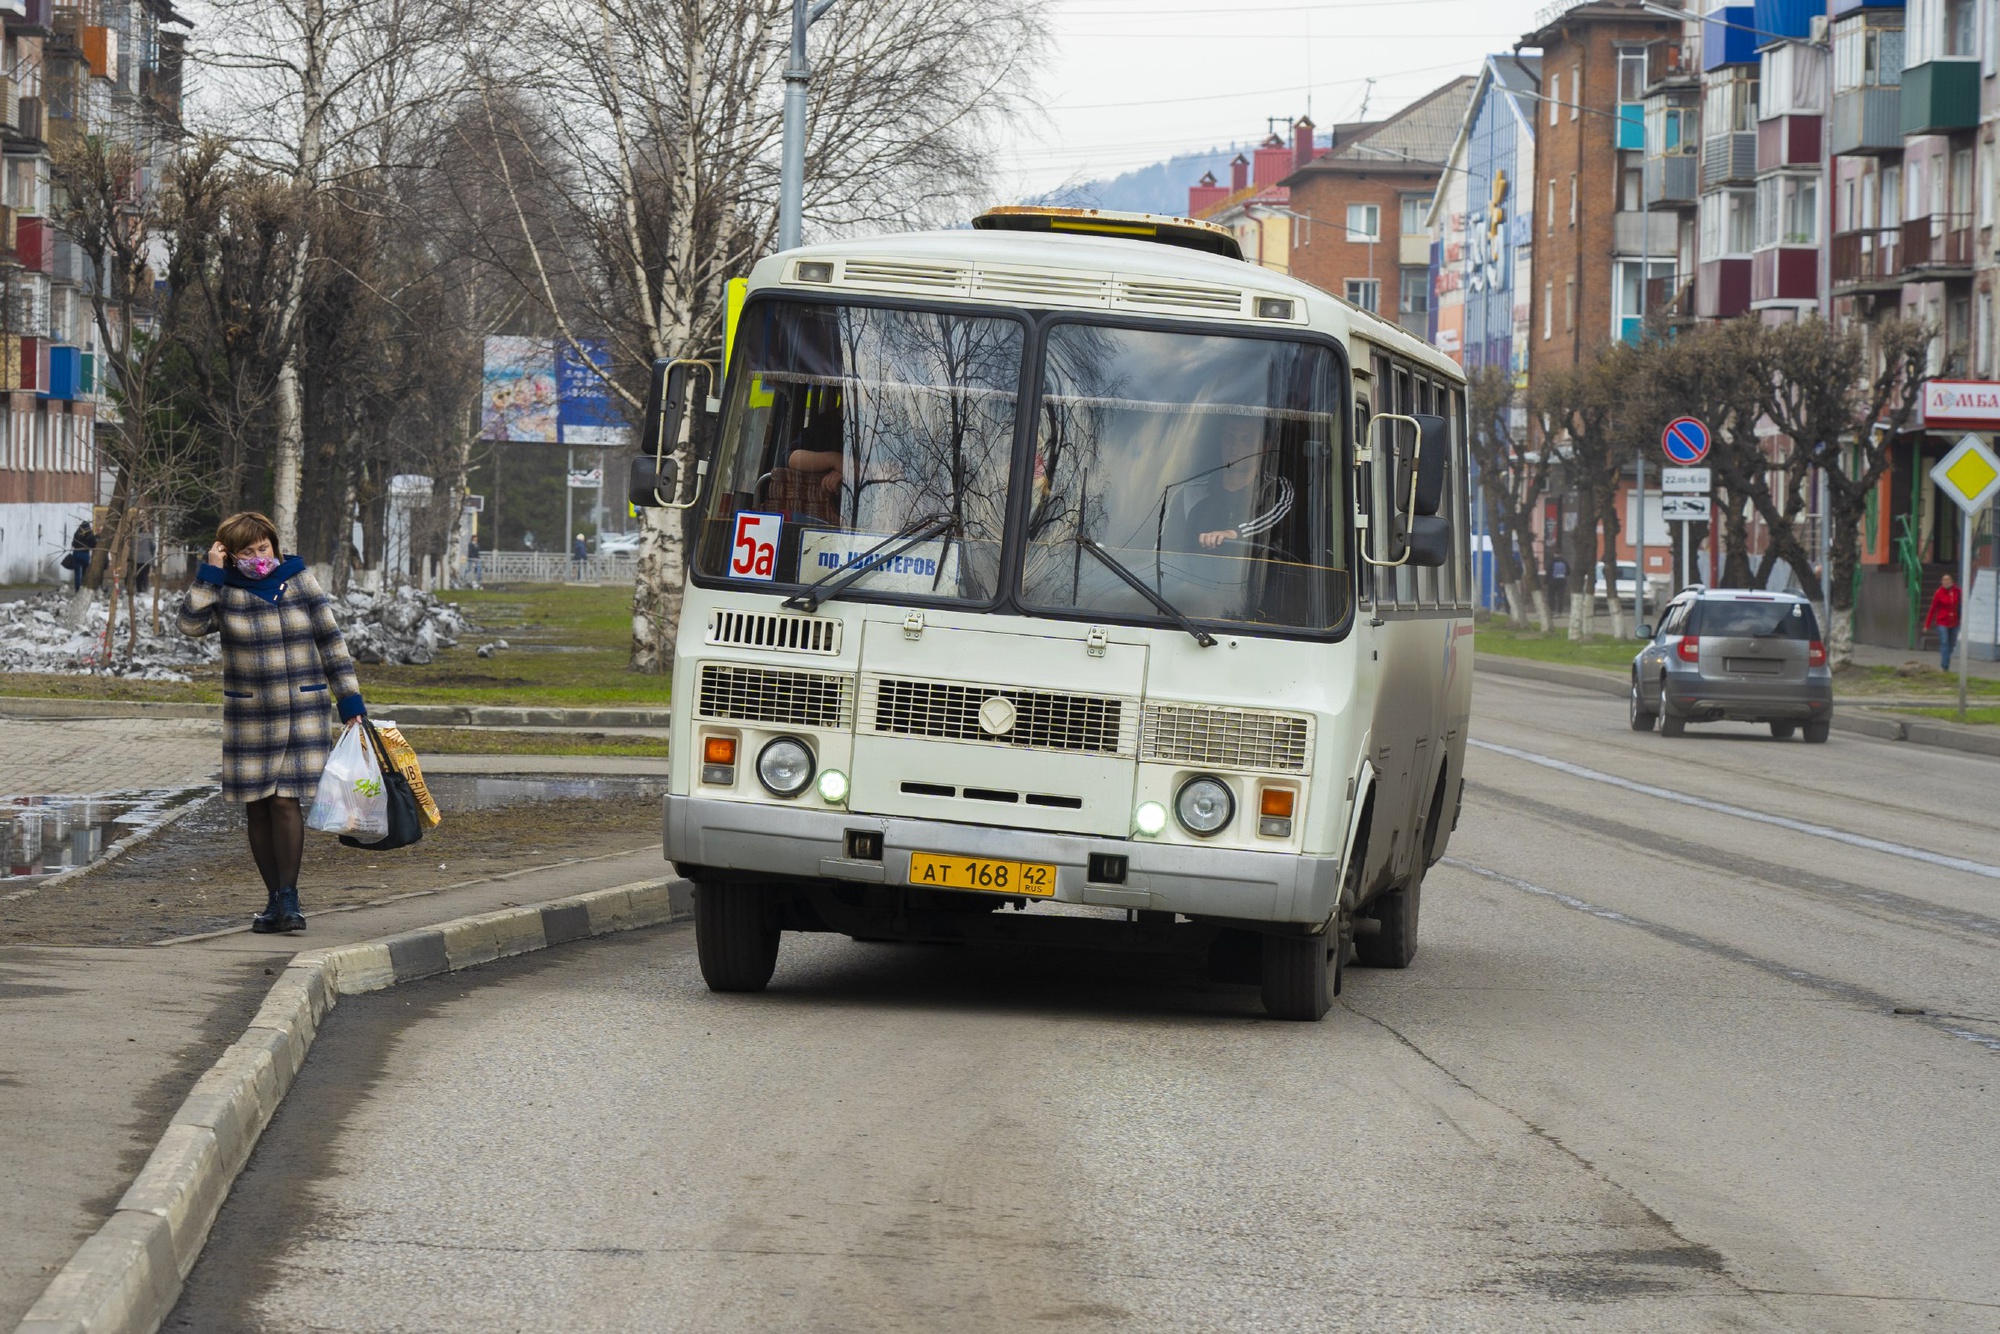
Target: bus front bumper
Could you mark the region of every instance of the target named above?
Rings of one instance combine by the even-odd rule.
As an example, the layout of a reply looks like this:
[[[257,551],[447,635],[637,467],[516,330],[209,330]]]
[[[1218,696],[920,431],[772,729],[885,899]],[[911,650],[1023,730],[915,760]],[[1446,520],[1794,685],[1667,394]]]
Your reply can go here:
[[[1055,901],[1248,921],[1322,925],[1333,915],[1340,881],[1339,859],[967,825],[668,795],[664,802],[665,857],[676,864],[758,874],[789,880],[816,879],[887,885],[907,885],[912,851],[1046,864],[1057,867]],[[1092,853],[1127,858],[1123,884],[1093,883],[1088,876]],[[857,830],[882,835],[882,861],[849,860],[846,835]]]

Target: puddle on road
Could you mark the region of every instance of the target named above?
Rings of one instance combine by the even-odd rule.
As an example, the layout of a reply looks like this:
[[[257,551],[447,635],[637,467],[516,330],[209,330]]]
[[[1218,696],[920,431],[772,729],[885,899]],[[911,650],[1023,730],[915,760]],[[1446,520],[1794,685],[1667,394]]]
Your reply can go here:
[[[118,840],[153,827],[183,809],[187,804],[215,791],[207,787],[170,789],[124,790],[90,794],[15,795],[0,797],[0,884],[16,885],[34,881],[95,862]]]

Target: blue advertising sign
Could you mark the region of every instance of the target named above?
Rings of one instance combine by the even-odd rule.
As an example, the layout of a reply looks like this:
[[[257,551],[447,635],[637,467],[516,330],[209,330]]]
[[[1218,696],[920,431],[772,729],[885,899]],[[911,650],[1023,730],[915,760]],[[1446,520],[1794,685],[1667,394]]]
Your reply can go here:
[[[590,446],[621,446],[629,444],[633,436],[622,405],[608,383],[610,360],[608,343],[603,339],[557,340],[555,348],[560,444]]]
[[[1662,438],[1662,449],[1668,459],[1678,465],[1690,468],[1699,464],[1707,457],[1710,447],[1709,429],[1699,420],[1684,417],[1673,422],[1666,428]]]

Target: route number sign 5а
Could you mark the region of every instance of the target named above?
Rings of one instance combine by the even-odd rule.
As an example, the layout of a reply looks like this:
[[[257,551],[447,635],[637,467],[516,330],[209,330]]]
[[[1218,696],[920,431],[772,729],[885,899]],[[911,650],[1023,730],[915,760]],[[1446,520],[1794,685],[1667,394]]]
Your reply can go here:
[[[1969,434],[1932,469],[1931,476],[1936,485],[1967,515],[1978,514],[2000,491],[2000,461],[1978,436]]]
[[[781,515],[741,512],[736,517],[729,570],[731,578],[750,580],[774,581],[776,558],[783,520]]]
[[[1662,436],[1662,449],[1669,462],[1684,467],[1693,467],[1702,463],[1709,453],[1711,440],[1709,431],[1705,424],[1691,417],[1684,417],[1669,424]]]

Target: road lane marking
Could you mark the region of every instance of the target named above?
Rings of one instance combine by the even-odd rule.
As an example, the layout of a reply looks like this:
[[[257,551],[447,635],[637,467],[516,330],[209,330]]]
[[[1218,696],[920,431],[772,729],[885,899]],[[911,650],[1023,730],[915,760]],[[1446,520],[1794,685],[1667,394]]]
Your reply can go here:
[[[1934,852],[1850,832],[1738,806],[1631,780],[1552,757],[1474,738],[1468,740],[1468,745],[1583,779],[1601,783],[1646,796],[1836,842],[1851,846],[2000,881],[2000,867]]]
[[[1627,914],[1464,859],[1447,856],[1439,863],[1614,924],[1633,927],[1665,941],[1698,950],[1889,1016],[1906,1003],[1870,989],[1783,964],[1672,926]],[[2000,1037],[1964,1028],[1941,1017],[1926,1014],[1906,1016],[1935,1030],[2000,1056]]]

